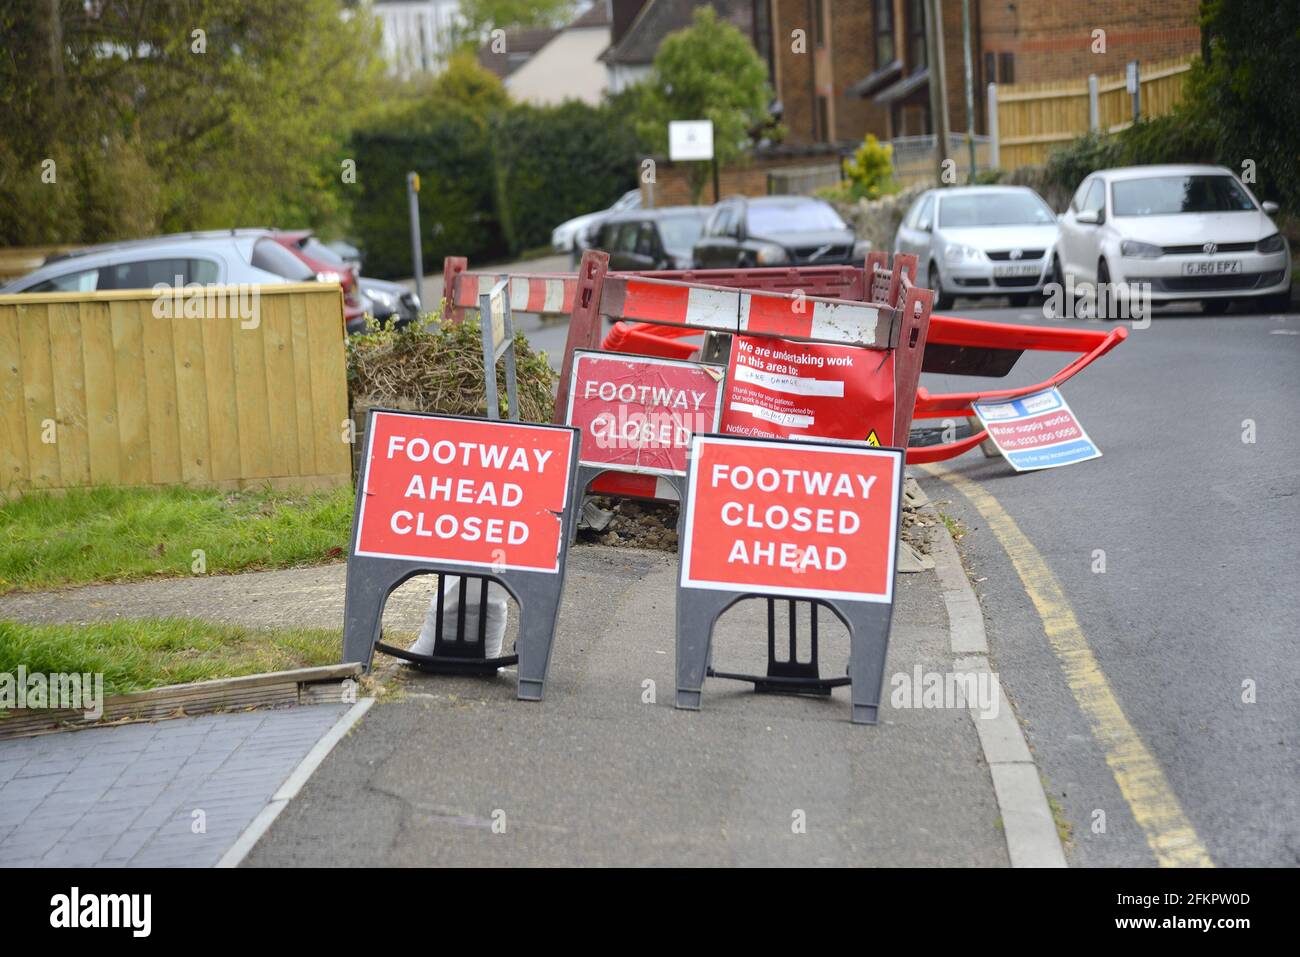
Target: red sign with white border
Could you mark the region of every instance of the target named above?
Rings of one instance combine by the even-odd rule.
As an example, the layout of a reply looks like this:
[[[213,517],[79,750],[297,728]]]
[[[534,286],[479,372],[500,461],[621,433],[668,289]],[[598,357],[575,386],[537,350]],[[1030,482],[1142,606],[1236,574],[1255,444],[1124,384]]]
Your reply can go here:
[[[684,587],[877,602],[892,602],[904,451],[827,443],[767,441],[696,435],[692,442],[687,512],[682,547],[680,586]]]
[[[895,410],[894,356],[892,351],[736,335],[733,341],[720,431],[726,434],[762,438],[817,438],[858,441],[875,439],[871,444],[892,445]]]
[[[490,567],[495,569],[558,573],[562,539],[562,517],[569,502],[570,470],[575,433],[571,429],[498,421],[377,411],[371,416],[363,474],[364,492],[358,514],[353,553],[360,556]]]
[[[576,350],[574,357],[566,423],[582,430],[583,438],[579,464],[650,475],[685,475],[691,434],[717,431],[721,407],[723,367],[696,362]]]

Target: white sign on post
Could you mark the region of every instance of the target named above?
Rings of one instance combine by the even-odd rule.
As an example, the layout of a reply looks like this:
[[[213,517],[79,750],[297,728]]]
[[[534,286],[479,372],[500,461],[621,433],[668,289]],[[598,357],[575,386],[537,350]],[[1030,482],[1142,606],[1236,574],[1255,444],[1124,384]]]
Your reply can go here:
[[[713,124],[709,119],[698,121],[669,121],[669,159],[674,162],[708,160],[713,159]]]

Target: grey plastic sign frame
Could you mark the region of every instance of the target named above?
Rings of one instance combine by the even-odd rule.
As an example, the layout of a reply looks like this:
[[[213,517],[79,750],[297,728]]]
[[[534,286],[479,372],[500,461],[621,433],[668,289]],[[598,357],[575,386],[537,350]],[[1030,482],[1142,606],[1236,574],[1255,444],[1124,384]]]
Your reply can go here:
[[[476,417],[443,415],[373,407],[367,415],[366,436],[367,447],[359,469],[353,527],[347,562],[342,662],[359,662],[368,673],[372,666],[375,645],[379,642],[383,610],[390,593],[414,575],[436,573],[486,578],[503,586],[519,605],[520,623],[517,641],[519,700],[542,700],[563,590],[568,548],[581,500],[576,488],[581,432],[568,426],[488,420]],[[470,421],[491,426],[565,431],[571,434],[564,508],[561,513],[556,567],[552,570],[513,568],[443,560],[395,557],[358,553],[360,522],[368,482],[376,416],[385,414],[440,420]]]
[[[877,724],[883,687],[897,570],[905,459],[905,449],[835,441],[774,439],[711,434],[695,437],[747,445],[766,444],[788,448],[824,448],[838,451],[855,450],[874,456],[882,454],[895,456],[896,482],[892,490],[894,519],[892,523],[887,594],[855,596],[851,593],[809,592],[803,589],[765,590],[763,586],[686,584],[692,536],[694,489],[698,459],[693,449],[683,490],[676,616],[676,709],[700,710],[704,680],[711,660],[713,630],[718,618],[736,603],[753,597],[803,600],[826,607],[849,629],[851,721],[856,724]]]

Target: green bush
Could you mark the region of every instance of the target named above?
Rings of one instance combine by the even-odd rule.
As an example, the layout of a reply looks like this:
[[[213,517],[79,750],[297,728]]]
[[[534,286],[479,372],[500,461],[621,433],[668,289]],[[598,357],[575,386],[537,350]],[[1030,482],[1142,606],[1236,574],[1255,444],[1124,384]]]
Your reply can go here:
[[[844,161],[844,170],[850,197],[854,199],[877,199],[886,194],[897,192],[899,187],[893,176],[892,149],[891,144],[883,144],[872,134],[868,134],[855,152],[853,157]]]
[[[604,208],[636,183],[639,153],[633,130],[612,107],[569,102],[557,107],[514,105],[482,112],[456,102],[433,103],[426,98],[354,134],[351,150],[357,161],[358,183],[352,215],[353,232],[366,252],[367,273],[389,277],[409,276],[412,269],[405,178],[407,171],[419,172],[423,260],[426,274],[438,270],[445,255],[462,255],[481,262],[546,244],[554,226],[574,216]]]

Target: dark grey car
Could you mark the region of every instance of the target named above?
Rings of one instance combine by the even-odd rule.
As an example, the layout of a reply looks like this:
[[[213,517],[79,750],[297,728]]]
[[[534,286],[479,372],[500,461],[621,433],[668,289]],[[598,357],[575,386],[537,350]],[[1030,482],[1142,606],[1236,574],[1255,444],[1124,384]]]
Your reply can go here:
[[[716,206],[701,238],[694,247],[695,268],[746,268],[759,266],[863,264],[870,243],[857,240],[853,232],[828,203],[814,198],[798,196],[738,197],[729,197]]]

